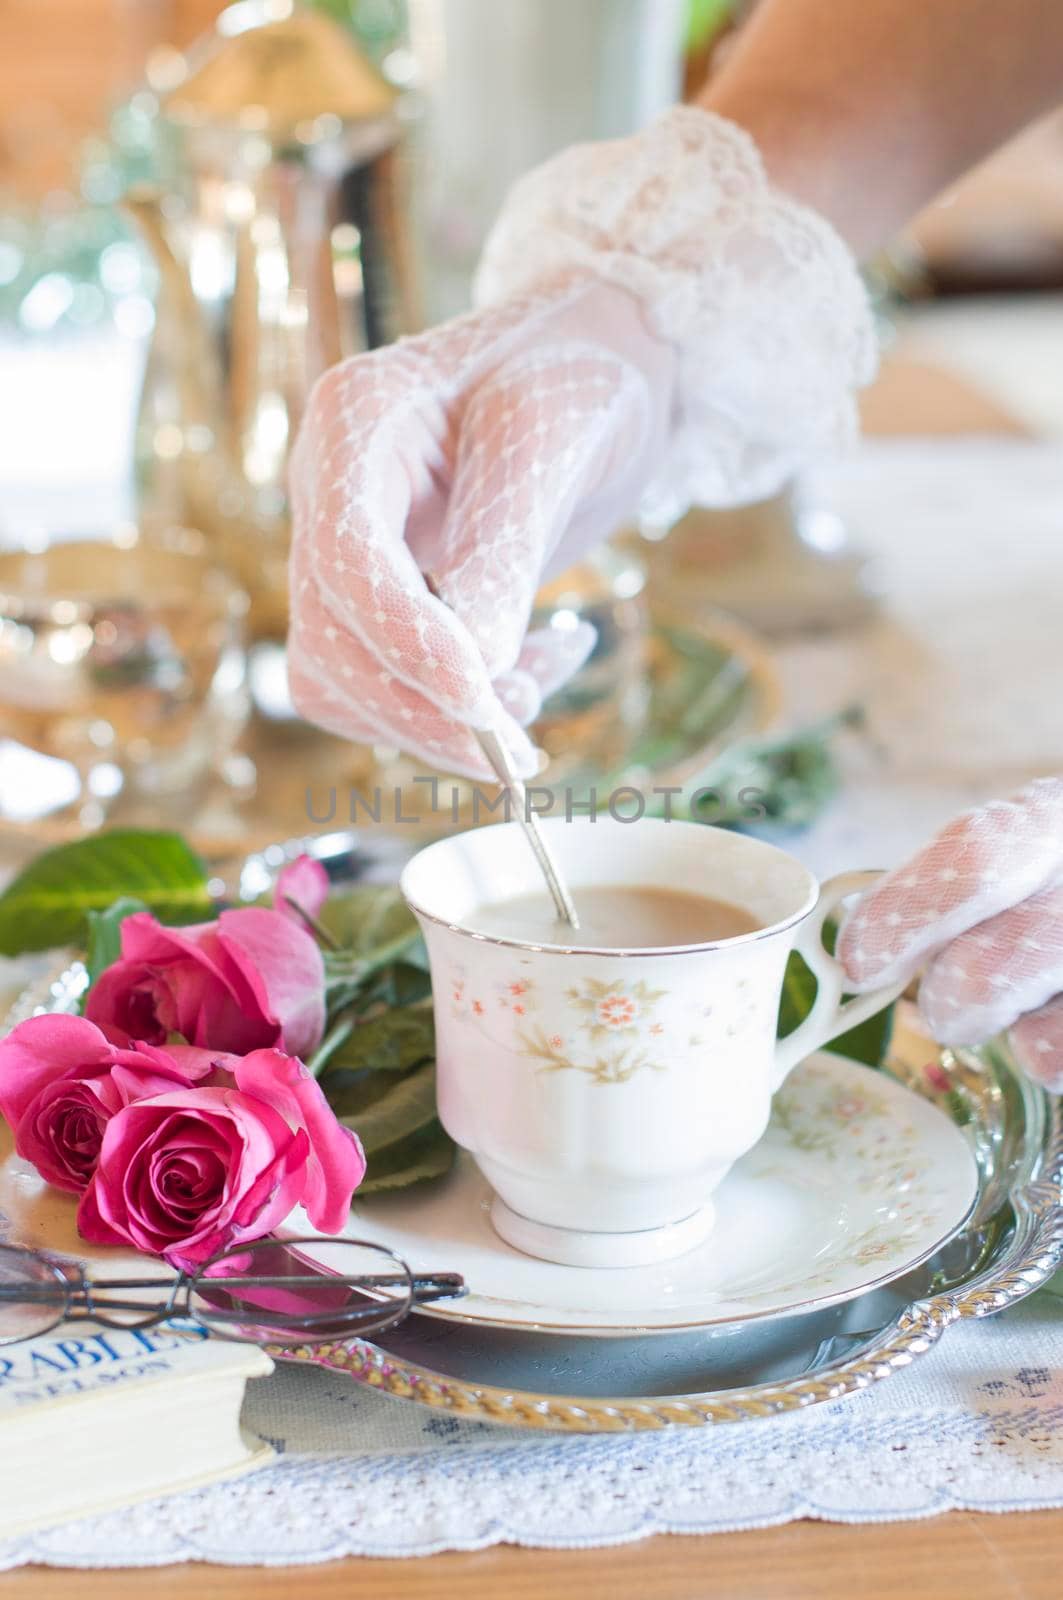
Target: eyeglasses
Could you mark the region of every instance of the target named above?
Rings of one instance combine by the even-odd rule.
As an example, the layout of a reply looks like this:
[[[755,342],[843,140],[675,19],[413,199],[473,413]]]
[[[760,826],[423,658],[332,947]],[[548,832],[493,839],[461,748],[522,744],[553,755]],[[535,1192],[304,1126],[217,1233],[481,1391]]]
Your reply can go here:
[[[55,1263],[37,1252],[0,1245],[0,1346],[38,1337],[65,1322],[90,1321],[108,1328],[147,1329],[173,1318],[186,1318],[227,1339],[264,1344],[306,1344],[371,1335],[398,1324],[414,1306],[468,1293],[462,1277],[454,1273],[413,1274],[403,1259],[382,1246],[359,1240],[301,1237],[285,1240],[263,1240],[224,1249],[189,1275],[91,1279],[80,1266]]]

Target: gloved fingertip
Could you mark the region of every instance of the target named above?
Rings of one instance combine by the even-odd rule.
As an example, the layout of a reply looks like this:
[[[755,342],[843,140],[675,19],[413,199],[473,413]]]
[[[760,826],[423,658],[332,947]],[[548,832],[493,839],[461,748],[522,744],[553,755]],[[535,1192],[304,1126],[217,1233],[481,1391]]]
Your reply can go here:
[[[1052,1058],[1039,1057],[1012,1037],[1011,1042],[1011,1053],[1020,1070],[1030,1079],[1052,1093],[1063,1093],[1063,1055],[1057,1054]]]
[[[505,726],[497,730],[505,743],[514,771],[521,780],[527,782],[537,777],[544,768],[543,753],[523,729],[511,718],[507,716]]]
[[[1008,1041],[1012,1055],[1020,1069],[1033,1081],[1054,1093],[1063,1092],[1063,1007],[1057,1002],[1044,1011],[1024,1016],[1008,1032]]]
[[[844,970],[852,992],[859,993],[877,986],[882,980],[881,974],[884,969],[882,958],[865,916],[861,914],[863,901],[859,900],[848,911],[843,911],[837,932],[834,953]]]
[[[540,776],[544,770],[546,763],[543,752],[528,739],[520,751],[511,750],[514,769],[521,781],[528,783]]]
[[[530,674],[517,667],[503,674],[495,682],[496,693],[505,711],[521,726],[525,726],[537,717],[542,708],[542,696],[539,686]]]
[[[1004,1026],[1008,1026],[1016,1020],[1017,1014],[1015,1010],[988,1029],[976,1005],[965,1004],[946,987],[928,983],[928,972],[921,980],[918,993],[918,1009],[933,1039],[944,1046],[977,1046],[983,1044]]]
[[[512,770],[516,777],[523,781],[527,781],[537,776],[544,766],[543,754],[516,720],[505,708],[496,694],[487,715],[477,718],[468,717],[465,724],[474,735],[479,731],[492,733],[505,749]]]
[[[577,619],[572,626],[549,626],[531,631],[526,638],[517,663],[517,668],[534,680],[544,701],[585,665],[597,642],[598,631],[595,625],[585,619]]]

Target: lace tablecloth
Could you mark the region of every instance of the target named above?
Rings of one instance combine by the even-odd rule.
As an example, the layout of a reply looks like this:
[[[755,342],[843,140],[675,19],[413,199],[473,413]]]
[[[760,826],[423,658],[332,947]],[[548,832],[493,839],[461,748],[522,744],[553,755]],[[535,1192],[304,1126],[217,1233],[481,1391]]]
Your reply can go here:
[[[250,1388],[246,1422],[282,1452],[276,1464],[242,1479],[73,1524],[0,1548],[0,1567],[31,1561],[74,1566],[158,1565],[192,1559],[233,1564],[287,1564],[333,1560],[347,1555],[408,1556],[483,1548],[499,1542],[570,1548],[619,1543],[663,1532],[705,1533],[770,1526],[805,1517],[851,1522],[925,1518],[947,1510],[1018,1511],[1063,1505],[1063,1301],[1046,1292],[988,1323],[965,1324],[910,1370],[850,1400],[761,1422],[613,1437],[567,1437],[522,1433],[458,1421],[364,1389],[326,1371],[289,1367]]]
[[[251,1387],[245,1420],[279,1450],[277,1463],[243,1479],[43,1533],[0,1548],[0,1567],[31,1561],[80,1566],[152,1565],[197,1558],[238,1565],[319,1562],[355,1553],[401,1556],[509,1542],[561,1548],[616,1543],[664,1531],[698,1533],[766,1526],[807,1516],[853,1522],[923,1517],[954,1508],[1003,1511],[1063,1506],[1063,1300],[1046,1291],[996,1320],[958,1326],[910,1370],[850,1400],[759,1423],[618,1437],[573,1438],[523,1434],[461,1422],[361,1389],[336,1374],[290,1367]],[[849,786],[830,816],[791,846],[819,871],[894,862],[960,805],[1063,766],[1063,723],[1058,710],[1060,581],[1063,558],[1063,448],[977,440],[920,446],[878,443],[824,485],[882,565],[889,614],[861,636],[803,644],[784,653],[795,710],[805,715],[860,698],[869,708],[869,735],[849,750]]]

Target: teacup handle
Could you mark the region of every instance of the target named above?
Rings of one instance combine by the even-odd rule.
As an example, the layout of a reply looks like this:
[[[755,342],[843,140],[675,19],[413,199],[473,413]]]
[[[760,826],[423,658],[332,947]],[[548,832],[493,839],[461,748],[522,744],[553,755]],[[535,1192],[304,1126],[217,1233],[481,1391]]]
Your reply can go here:
[[[817,980],[816,999],[807,1017],[776,1046],[774,1090],[780,1087],[794,1066],[818,1048],[882,1010],[903,992],[907,981],[896,982],[842,1002],[846,979],[843,967],[825,948],[822,941],[823,924],[837,905],[849,895],[869,887],[883,873],[871,870],[846,872],[835,876],[822,886],[819,901],[804,925],[794,947],[806,962]]]

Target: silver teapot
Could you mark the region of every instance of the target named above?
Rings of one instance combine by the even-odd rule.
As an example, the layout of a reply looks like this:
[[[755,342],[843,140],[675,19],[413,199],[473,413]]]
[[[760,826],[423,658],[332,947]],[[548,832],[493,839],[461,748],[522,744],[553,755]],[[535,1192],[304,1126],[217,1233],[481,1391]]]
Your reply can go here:
[[[402,104],[400,94],[363,55],[347,31],[319,13],[267,0],[244,0],[221,14],[211,34],[189,53],[160,99],[158,181],[129,189],[124,200],[154,255],[160,280],[155,332],[146,367],[137,428],[136,461],[142,519],[182,522],[201,528],[252,597],[251,626],[255,638],[280,638],[286,628],[288,524],[285,479],[289,450],[312,384],[322,371],[342,357],[391,340],[416,325],[401,190]]]

